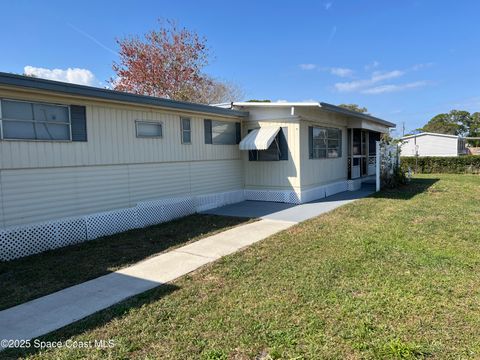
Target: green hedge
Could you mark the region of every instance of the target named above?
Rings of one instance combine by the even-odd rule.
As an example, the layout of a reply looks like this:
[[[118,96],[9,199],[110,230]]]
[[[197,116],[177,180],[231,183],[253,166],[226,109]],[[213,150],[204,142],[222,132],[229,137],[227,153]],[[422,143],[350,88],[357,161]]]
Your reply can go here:
[[[414,172],[421,173],[469,173],[480,174],[480,156],[472,155],[466,155],[468,156],[448,157],[401,157],[401,167],[406,171],[410,167]]]

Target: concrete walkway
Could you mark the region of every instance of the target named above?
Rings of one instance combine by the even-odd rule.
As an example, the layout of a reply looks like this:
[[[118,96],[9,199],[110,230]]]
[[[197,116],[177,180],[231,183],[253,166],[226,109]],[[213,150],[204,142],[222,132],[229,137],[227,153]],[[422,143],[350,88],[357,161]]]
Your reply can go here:
[[[261,202],[245,202],[224,207],[210,212],[216,214],[255,217],[261,217],[260,221],[242,225],[159,255],[112,273],[5,310],[0,311],[0,339],[32,339],[63,327],[128,298],[174,280],[224,256],[230,254],[288,228],[299,222],[329,211],[346,203],[367,195],[372,192],[353,192],[338,194],[322,201],[294,206]]]

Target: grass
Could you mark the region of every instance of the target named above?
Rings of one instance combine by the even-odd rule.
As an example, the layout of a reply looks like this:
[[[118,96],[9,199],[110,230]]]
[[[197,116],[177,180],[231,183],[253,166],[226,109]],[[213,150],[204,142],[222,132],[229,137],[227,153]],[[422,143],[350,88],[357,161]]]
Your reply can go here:
[[[143,229],[138,229],[115,235],[82,243],[76,245],[50,251],[9,262],[0,262],[0,310],[4,309],[85,281],[101,276],[159,253],[219,232],[247,221],[247,219],[197,214],[177,220]]]
[[[114,340],[115,347],[100,349],[57,349],[45,351],[5,352],[4,356],[46,359],[94,359],[98,358],[171,359],[349,359],[480,358],[480,215],[480,177],[473,175],[430,175],[415,178],[410,186],[357,201],[277,234],[241,252],[226,257],[174,282],[171,286],[163,286],[131,299],[46,336],[41,340]]]

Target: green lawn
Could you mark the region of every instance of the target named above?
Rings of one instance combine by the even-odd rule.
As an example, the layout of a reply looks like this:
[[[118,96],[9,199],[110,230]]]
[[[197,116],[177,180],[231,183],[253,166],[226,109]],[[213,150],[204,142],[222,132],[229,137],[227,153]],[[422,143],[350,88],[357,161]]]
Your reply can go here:
[[[198,214],[143,229],[139,229],[50,251],[9,262],[0,262],[0,310],[4,309],[85,281],[101,276],[159,253],[213,234],[248,221],[247,219]]]
[[[24,354],[36,358],[77,359],[89,358],[188,359],[234,359],[415,358],[480,358],[480,177],[473,175],[430,175],[416,178],[410,185],[397,191],[386,191],[348,205],[279,233],[241,252],[227,257],[173,283],[141,295],[47,336],[42,340],[85,340],[113,339],[116,345],[110,349],[64,349]],[[3,355],[17,356],[22,354],[10,352]]]

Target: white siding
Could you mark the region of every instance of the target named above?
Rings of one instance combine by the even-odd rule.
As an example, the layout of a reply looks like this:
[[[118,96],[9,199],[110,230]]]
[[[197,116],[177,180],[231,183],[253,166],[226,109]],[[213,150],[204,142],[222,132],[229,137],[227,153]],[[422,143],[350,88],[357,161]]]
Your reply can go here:
[[[288,128],[288,160],[274,161],[248,161],[248,151],[243,152],[245,180],[245,185],[247,189],[284,189],[288,190],[300,188],[300,171],[299,150],[300,146],[299,141],[299,125],[297,121],[287,122],[276,121],[273,119],[269,121],[261,121],[249,122],[245,125],[244,134],[248,133],[248,129],[252,129],[264,126],[276,126]]]
[[[127,164],[186,161],[232,159],[240,159],[239,146],[229,145],[204,145],[204,138],[203,122],[205,118],[236,122],[240,119],[206,115],[188,114],[180,112],[162,111],[152,108],[146,108],[97,102],[59,97],[7,93],[2,89],[0,97],[53,102],[56,103],[85,105],[87,109],[87,142],[65,142],[8,140],[0,141],[0,169],[52,167]],[[143,120],[158,121],[163,123],[163,138],[137,138],[135,130],[135,120]],[[192,118],[192,145],[181,144],[180,123],[180,116],[186,116]]]
[[[285,109],[268,109],[252,107],[248,109],[251,118],[264,120],[249,121],[244,129],[244,134],[250,129],[257,128],[261,126],[278,126],[283,127],[288,126],[289,161],[273,161],[269,162],[261,161],[248,161],[248,153],[243,154],[244,161],[245,183],[246,189],[266,189],[293,190],[297,191],[342,180],[346,180],[348,175],[347,160],[347,118],[341,115],[324,111],[319,108],[296,107],[294,116],[290,116],[290,108]],[[309,159],[308,138],[308,127],[313,125],[341,128],[342,132],[342,157],[338,159]],[[267,118],[270,110],[271,117]],[[277,120],[277,116],[283,119]]]
[[[458,155],[458,138],[425,134],[427,135],[421,135],[403,140],[403,143],[401,147],[401,156],[415,156],[416,152],[415,147],[415,138],[418,149],[418,156],[444,156],[446,157]]]
[[[164,198],[215,193],[243,188],[240,160],[230,161],[213,161],[166,163],[102,166],[70,167],[34,169],[2,170],[2,209],[0,223],[4,226],[24,224],[65,217],[87,214],[109,210],[134,206],[140,201]]]
[[[315,122],[302,122],[300,127],[301,133],[301,170],[301,181],[302,189],[307,189],[313,187],[330,183],[341,180],[347,180],[348,176],[348,151],[347,128],[344,126],[334,125],[329,122],[323,122],[321,118]],[[308,136],[308,126],[325,126],[338,128],[342,130],[342,157],[330,159],[309,159]]]
[[[88,142],[8,141],[0,141],[0,226],[18,225],[133,206],[140,201],[164,198],[215,193],[243,189],[242,162],[238,145],[213,145],[204,143],[204,118],[238,122],[239,118],[233,118],[176,112],[145,107],[75,99],[57,96],[0,90],[0,97],[68,104],[86,105]],[[142,120],[161,121],[163,125],[163,138],[136,138],[135,123],[137,119]],[[192,145],[186,145],[181,143],[180,116],[191,117]]]

